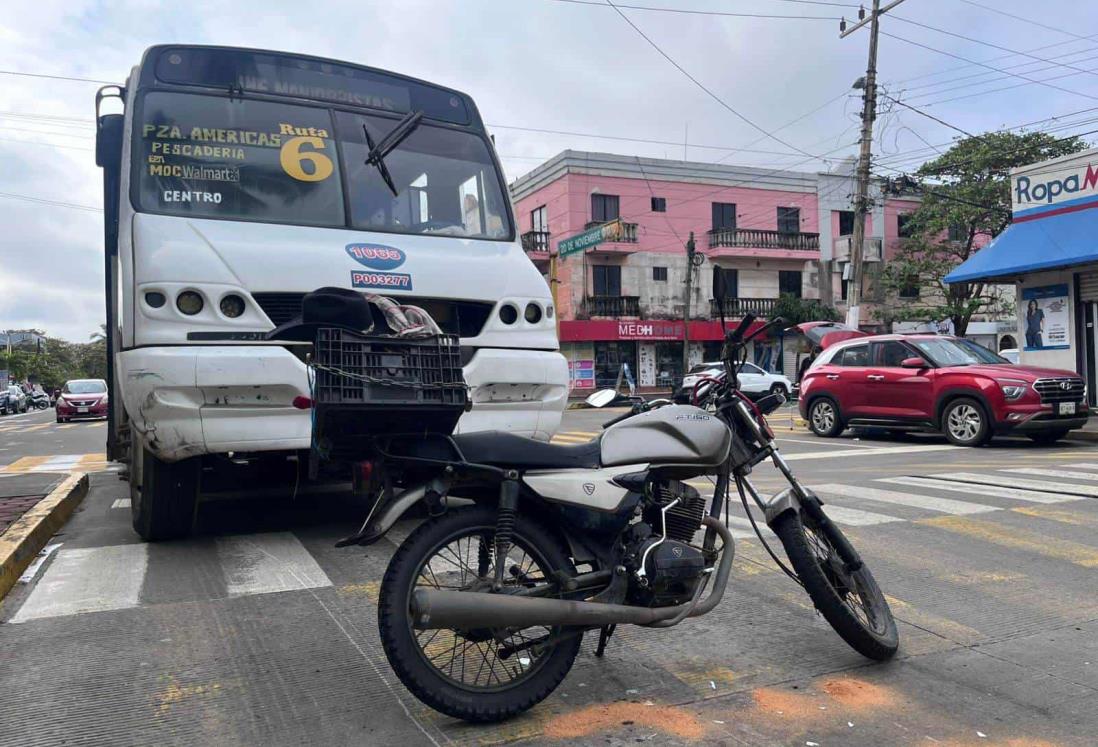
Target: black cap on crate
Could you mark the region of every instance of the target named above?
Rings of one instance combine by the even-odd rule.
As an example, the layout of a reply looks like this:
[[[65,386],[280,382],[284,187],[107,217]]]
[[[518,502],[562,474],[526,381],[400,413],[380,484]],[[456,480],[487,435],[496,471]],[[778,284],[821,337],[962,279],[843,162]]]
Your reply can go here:
[[[353,290],[335,287],[324,287],[303,296],[301,313],[289,321],[277,327],[267,335],[267,339],[278,340],[314,341],[319,328],[338,328],[359,334],[368,334],[374,327],[372,305],[361,293]]]

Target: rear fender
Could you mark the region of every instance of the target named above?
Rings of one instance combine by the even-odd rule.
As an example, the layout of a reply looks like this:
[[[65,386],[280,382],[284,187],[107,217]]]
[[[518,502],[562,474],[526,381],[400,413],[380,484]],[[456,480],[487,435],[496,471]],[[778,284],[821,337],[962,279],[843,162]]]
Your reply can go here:
[[[402,516],[406,512],[425,497],[431,484],[424,483],[408,489],[394,496],[387,502],[383,495],[371,511],[359,532],[336,543],[336,547],[345,547],[353,544],[362,545],[372,544],[382,538]]]

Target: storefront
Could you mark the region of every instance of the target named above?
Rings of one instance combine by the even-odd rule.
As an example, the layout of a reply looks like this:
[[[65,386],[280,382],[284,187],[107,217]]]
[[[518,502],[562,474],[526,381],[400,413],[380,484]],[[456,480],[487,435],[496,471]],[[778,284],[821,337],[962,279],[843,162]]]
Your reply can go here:
[[[1098,148],[1013,170],[1011,176],[1013,222],[999,237],[945,277],[949,283],[994,281],[1004,283],[1013,282],[1017,287],[1018,339],[1023,364],[1077,371],[1086,380],[1091,407],[1096,405],[1098,345]]]
[[[628,380],[631,376],[637,387],[650,390],[666,390],[678,385],[683,375],[682,365],[685,324],[680,321],[637,321],[584,320],[560,322],[561,351],[568,360],[573,390],[589,390],[616,386],[620,375],[623,388],[628,387]],[[723,336],[719,321],[691,321],[689,331],[690,344],[689,361],[690,366],[717,358]],[[764,324],[757,321],[752,330]],[[729,321],[729,329],[735,325]]]

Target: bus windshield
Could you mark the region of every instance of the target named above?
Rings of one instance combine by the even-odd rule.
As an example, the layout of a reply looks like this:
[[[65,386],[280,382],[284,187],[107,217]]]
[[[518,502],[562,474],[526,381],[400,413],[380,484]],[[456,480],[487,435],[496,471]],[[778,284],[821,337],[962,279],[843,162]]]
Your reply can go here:
[[[397,191],[395,196],[375,166],[367,164],[366,132],[375,144],[394,128],[400,117],[353,113],[293,104],[199,94],[151,91],[140,101],[135,133],[134,163],[136,207],[147,212],[198,217],[351,228],[392,233],[432,234],[485,239],[509,239],[512,234],[503,188],[485,139],[479,133],[422,123],[384,159]]]

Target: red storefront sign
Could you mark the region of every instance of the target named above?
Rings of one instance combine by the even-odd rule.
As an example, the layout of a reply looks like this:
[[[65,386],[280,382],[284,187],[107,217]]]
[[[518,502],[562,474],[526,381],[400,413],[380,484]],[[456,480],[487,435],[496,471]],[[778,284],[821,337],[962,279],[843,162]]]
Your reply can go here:
[[[684,322],[665,320],[623,321],[608,320],[561,320],[560,325],[560,342],[610,341],[683,341]],[[690,321],[690,338],[691,342],[720,341],[724,338],[719,321]],[[755,321],[747,332],[753,331],[765,323],[761,321]],[[739,324],[739,320],[725,322],[728,329],[733,329]]]

